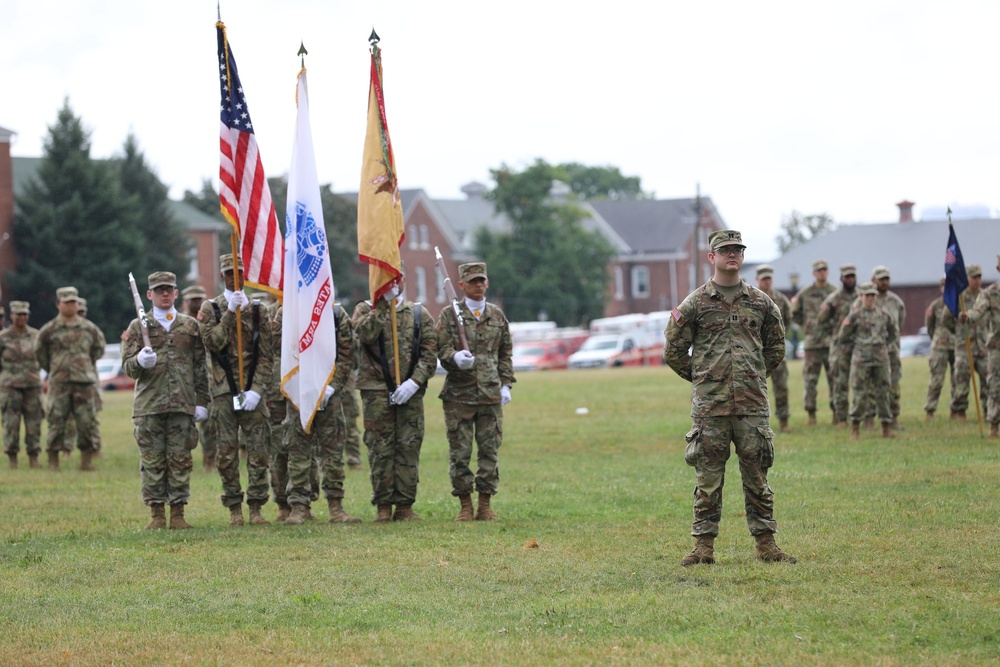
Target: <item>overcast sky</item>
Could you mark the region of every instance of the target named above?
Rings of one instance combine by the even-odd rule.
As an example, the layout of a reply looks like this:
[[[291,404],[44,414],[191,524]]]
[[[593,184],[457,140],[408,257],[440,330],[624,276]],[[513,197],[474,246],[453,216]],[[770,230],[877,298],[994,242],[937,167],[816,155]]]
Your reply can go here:
[[[994,214],[1000,205],[997,50],[1000,3],[991,0],[790,2],[554,1],[456,2],[292,0],[228,0],[222,10],[268,175],[286,174],[291,157],[299,44],[305,42],[319,178],[339,191],[358,190],[369,77],[368,37],[373,25],[381,38],[387,113],[402,188],[423,188],[434,198],[463,198],[459,188],[473,179],[493,186],[488,171],[505,163],[519,169],[535,160],[617,166],[660,198],[692,197],[697,184],[712,199],[729,227],[744,231],[750,259],[771,259],[781,219],[790,212],[829,213],[838,223],[895,221],[900,199],[916,201],[915,215],[948,205],[981,205]],[[0,8],[0,126],[15,131],[13,156],[37,157],[64,98],[92,132],[92,157],[116,155],[130,131],[174,198],[218,175],[219,104],[214,1],[78,0],[72,3],[5,0]]]

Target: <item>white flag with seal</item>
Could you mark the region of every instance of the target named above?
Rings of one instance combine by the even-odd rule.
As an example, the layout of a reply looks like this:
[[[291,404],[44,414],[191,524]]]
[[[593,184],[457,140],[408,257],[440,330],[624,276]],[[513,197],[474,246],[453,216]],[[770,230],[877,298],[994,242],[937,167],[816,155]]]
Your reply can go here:
[[[314,155],[309,115],[306,70],[303,66],[297,78],[297,120],[287,192],[281,361],[281,391],[299,412],[302,426],[306,433],[311,432],[312,421],[323,400],[326,387],[333,377],[336,357],[336,330],[333,306],[335,295]]]

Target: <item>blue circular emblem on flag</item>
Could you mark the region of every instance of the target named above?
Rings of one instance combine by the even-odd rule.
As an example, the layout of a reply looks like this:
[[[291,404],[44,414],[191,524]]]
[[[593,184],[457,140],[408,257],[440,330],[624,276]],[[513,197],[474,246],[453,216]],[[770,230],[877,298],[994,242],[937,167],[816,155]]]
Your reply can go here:
[[[325,231],[317,224],[315,219],[301,202],[296,202],[296,211],[295,232],[297,252],[296,259],[300,278],[299,287],[311,285],[321,270],[324,256],[327,249]]]

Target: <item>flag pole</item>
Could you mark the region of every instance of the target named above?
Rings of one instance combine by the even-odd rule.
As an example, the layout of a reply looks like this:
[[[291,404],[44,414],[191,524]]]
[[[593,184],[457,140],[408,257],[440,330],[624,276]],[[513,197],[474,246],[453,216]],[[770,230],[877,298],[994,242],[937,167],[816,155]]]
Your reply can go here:
[[[396,303],[394,298],[390,306],[390,313],[392,337],[393,341],[394,365],[396,384],[398,388],[402,381],[401,376],[398,343]],[[402,290],[400,287],[400,301],[402,303]]]

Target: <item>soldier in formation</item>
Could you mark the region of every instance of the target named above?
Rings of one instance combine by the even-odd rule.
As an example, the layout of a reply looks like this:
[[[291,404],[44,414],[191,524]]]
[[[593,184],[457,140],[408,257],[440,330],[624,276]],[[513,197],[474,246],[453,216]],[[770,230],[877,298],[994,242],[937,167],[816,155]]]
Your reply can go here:
[[[17,468],[20,445],[20,433],[22,420],[24,425],[24,444],[30,467],[37,468],[40,451],[41,423],[44,413],[42,401],[42,384],[39,364],[35,354],[35,342],[39,333],[37,329],[29,326],[30,304],[24,301],[10,301],[12,325],[0,332],[0,403],[2,410],[4,452],[8,455],[10,468]]]
[[[1000,438],[1000,280],[981,291],[977,297],[974,306],[967,312],[960,313],[959,320],[964,323],[968,322],[989,331],[986,343],[988,358],[987,418],[990,424],[989,438]],[[1000,272],[1000,255],[998,255],[996,268]]]
[[[785,358],[771,374],[775,406],[775,413],[779,420],[779,430],[784,433],[789,431],[788,423],[790,415],[788,381],[788,370]],[[772,266],[764,264],[757,267],[756,274],[757,288],[773,300],[781,315],[783,326],[790,326],[792,319],[792,309],[790,300],[781,292],[772,289],[774,271]]]
[[[203,467],[206,472],[216,471],[216,449],[212,437],[211,414],[211,405],[209,405],[209,417],[198,423],[199,437],[202,449],[202,461]],[[182,310],[184,314],[197,319],[202,305],[209,295],[201,285],[192,285],[181,291],[182,305]]]
[[[966,320],[961,321],[952,314],[950,310],[946,310],[943,317],[945,326],[953,331],[954,357],[954,388],[951,407],[951,419],[964,422],[970,401],[970,387],[973,375],[973,368],[978,378],[979,399],[980,409],[987,409],[989,352],[987,346],[988,324]],[[966,311],[974,307],[982,290],[982,270],[979,265],[971,264],[966,267],[969,287],[960,295],[960,303]]]
[[[955,356],[954,325],[950,328],[944,325],[945,314],[948,310],[941,295],[930,303],[925,312],[925,327],[931,339],[931,347],[928,361],[929,365],[929,379],[926,400],[924,408],[926,421],[933,420],[944,384],[945,376],[949,377],[949,384],[951,388],[951,404],[955,402],[955,381],[954,366]],[[945,280],[943,277],[940,281],[940,290],[943,295]]]
[[[792,298],[792,320],[802,328],[804,336],[803,345],[805,356],[803,366],[804,396],[804,405],[808,415],[808,425],[816,425],[817,397],[817,387],[821,371],[825,371],[829,391],[831,412],[833,409],[833,387],[829,364],[829,339],[818,323],[818,315],[823,302],[836,288],[827,282],[828,266],[826,260],[815,260],[812,266],[815,282],[801,290]]]
[[[874,268],[872,274],[872,280],[878,292],[876,304],[896,320],[895,336],[889,343],[888,349],[890,372],[890,409],[892,416],[892,427],[896,428],[898,424],[898,417],[900,413],[900,400],[901,396],[900,385],[902,373],[900,354],[900,342],[901,332],[906,320],[906,309],[903,300],[895,293],[890,290],[890,270],[885,266],[880,265]],[[870,394],[867,401],[866,419],[870,419],[875,416],[874,406],[876,397]]]
[[[852,264],[845,264],[840,266],[841,287],[832,292],[822,303],[818,317],[818,322],[823,331],[823,335],[830,340],[829,367],[833,389],[832,400],[834,412],[834,423],[838,426],[846,426],[849,406],[849,389],[850,355],[841,354],[836,342],[840,326],[857,298],[856,266]]]

